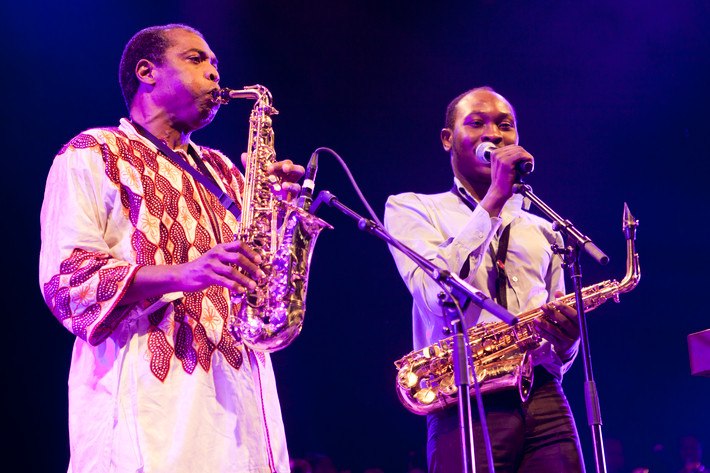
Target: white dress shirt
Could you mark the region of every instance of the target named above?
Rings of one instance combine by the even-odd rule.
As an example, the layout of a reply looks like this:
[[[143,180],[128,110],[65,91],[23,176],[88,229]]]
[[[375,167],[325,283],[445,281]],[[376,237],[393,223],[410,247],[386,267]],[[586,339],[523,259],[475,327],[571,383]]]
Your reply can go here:
[[[510,224],[510,236],[505,265],[507,280],[507,306],[510,313],[517,314],[536,308],[554,299],[556,290],[564,292],[564,278],[560,257],[552,252],[551,244],[562,245],[562,239],[549,222],[523,209],[523,196],[515,195],[507,201],[499,217],[493,217],[468,194],[458,180],[454,179],[456,190],[431,195],[412,193],[405,193],[389,197],[386,204],[384,223],[387,230],[392,236],[433,263],[462,277],[474,287],[495,298],[497,273],[495,269],[493,252],[498,250],[498,239],[503,228]],[[445,322],[438,296],[442,289],[410,259],[391,246],[392,253],[401,276],[413,297],[413,327],[414,349],[419,350],[445,337]],[[534,365],[542,365],[559,380],[572,363],[574,356],[563,363],[546,340],[530,354]],[[479,323],[499,321],[493,315],[470,303],[465,312],[466,327]],[[468,275],[460,273],[468,260]]]

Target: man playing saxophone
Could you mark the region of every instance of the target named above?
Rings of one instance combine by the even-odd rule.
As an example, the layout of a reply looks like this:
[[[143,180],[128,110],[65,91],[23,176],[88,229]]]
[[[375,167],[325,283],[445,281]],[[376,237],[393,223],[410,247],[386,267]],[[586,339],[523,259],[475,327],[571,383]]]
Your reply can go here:
[[[406,193],[390,197],[386,204],[385,225],[392,236],[439,266],[448,269],[497,300],[514,314],[542,306],[546,316],[535,323],[545,341],[529,354],[534,366],[534,382],[528,399],[523,402],[516,390],[496,392],[483,397],[496,472],[580,472],[584,470],[576,427],[560,384],[563,375],[575,358],[579,343],[579,328],[575,310],[554,300],[565,292],[561,258],[551,250],[551,245],[563,243],[549,222],[526,212],[522,196],[512,193],[522,163],[532,163],[534,157],[518,144],[517,121],[514,109],[508,101],[488,86],[470,90],[456,97],[447,107],[445,125],[440,134],[444,150],[449,153],[454,176],[454,187],[449,191],[432,195]],[[440,287],[402,253],[392,250],[400,274],[413,296],[413,330],[415,350],[422,349],[445,337],[445,322],[438,296]],[[455,407],[427,415],[428,438],[427,453],[430,472],[450,473],[463,471],[458,411]],[[480,422],[473,408],[475,457],[478,471],[488,471]],[[465,310],[466,325],[498,321],[472,303]],[[483,143],[494,145],[487,160],[476,156],[476,148]]]
[[[231,310],[230,294],[252,289],[263,275],[258,254],[242,241],[233,241],[238,219],[209,191],[147,138],[151,133],[199,171],[236,202],[240,202],[244,179],[231,161],[218,151],[194,144],[190,134],[210,123],[220,107],[213,94],[220,87],[217,59],[200,32],[186,25],[173,24],[142,29],[126,45],[120,63],[120,84],[130,115],[118,127],[90,129],[73,138],[57,155],[48,176],[41,218],[40,284],[45,301],[59,321],[76,336],[69,377],[70,472],[236,472],[288,472],[289,466],[281,414],[269,355],[248,349],[226,329]],[[297,194],[304,168],[286,160],[270,165],[268,171],[279,180],[285,198]]]

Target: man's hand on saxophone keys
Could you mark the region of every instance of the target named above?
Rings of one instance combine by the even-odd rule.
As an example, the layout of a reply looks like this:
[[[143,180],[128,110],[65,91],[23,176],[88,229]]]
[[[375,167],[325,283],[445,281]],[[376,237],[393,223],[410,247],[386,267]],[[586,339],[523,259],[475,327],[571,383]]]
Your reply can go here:
[[[248,289],[255,289],[257,280],[266,277],[259,265],[262,261],[261,256],[244,242],[237,240],[216,245],[205,253],[191,262],[180,265],[182,274],[182,290],[188,292],[203,290],[212,285],[218,285],[226,288],[233,292],[241,294]]]
[[[194,260],[189,262],[176,265],[147,265],[139,268],[121,300],[122,305],[131,303],[172,292],[194,292],[203,290],[212,285],[218,285],[240,294],[256,286],[256,281],[266,276],[259,266],[262,257],[245,243],[238,240],[226,243],[218,244]]]
[[[288,160],[278,161],[268,165],[267,171],[273,179],[269,179],[272,185],[272,190],[277,197],[282,200],[291,201],[299,194],[301,187],[297,182],[305,173],[305,168]],[[241,157],[242,163],[246,168],[246,162],[248,157],[248,153],[242,153]]]
[[[543,305],[541,308],[545,315],[535,320],[534,322],[541,336],[547,340],[552,344],[555,351],[563,362],[569,361],[576,351],[579,343],[580,333],[578,316],[576,310],[572,307],[558,301],[553,301]],[[558,298],[564,295],[558,291],[554,296]]]
[[[283,160],[271,164],[267,167],[267,171],[271,176],[275,176],[280,181],[280,191],[274,192],[278,197],[288,201],[293,200],[299,193],[302,187],[296,182],[305,174],[305,167],[295,164],[290,160]]]

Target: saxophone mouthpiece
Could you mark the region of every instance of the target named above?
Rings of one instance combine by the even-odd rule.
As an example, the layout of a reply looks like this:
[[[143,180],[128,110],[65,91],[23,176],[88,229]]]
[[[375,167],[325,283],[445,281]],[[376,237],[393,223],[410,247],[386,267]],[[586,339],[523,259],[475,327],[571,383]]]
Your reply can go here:
[[[231,98],[230,94],[232,89],[226,88],[216,89],[212,91],[213,101],[218,104],[223,105],[228,103]]]
[[[635,231],[637,227],[639,222],[633,216],[630,211],[626,202],[624,203],[623,220],[623,230],[625,234],[627,239],[635,239]]]

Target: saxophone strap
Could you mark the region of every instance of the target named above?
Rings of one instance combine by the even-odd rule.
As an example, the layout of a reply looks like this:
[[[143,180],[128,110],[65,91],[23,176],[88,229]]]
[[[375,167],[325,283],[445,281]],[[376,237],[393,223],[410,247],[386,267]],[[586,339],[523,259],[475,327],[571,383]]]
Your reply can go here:
[[[188,151],[201,171],[195,170],[180,154],[169,148],[165,142],[159,139],[143,127],[134,121],[130,121],[138,132],[152,143],[164,154],[171,159],[184,170],[190,174],[194,179],[210,192],[215,195],[222,205],[239,220],[241,211],[233,199],[217,185],[216,181],[197,151],[190,144]]]
[[[496,293],[496,300],[502,307],[507,308],[507,297],[506,293],[507,285],[507,277],[505,269],[505,263],[508,247],[511,223],[504,228],[500,237],[497,251],[495,251],[491,241],[491,253],[493,257],[493,262],[496,273],[496,279],[495,283]],[[465,205],[473,212],[477,204],[471,201],[463,190],[454,185],[451,191],[460,198]],[[468,275],[470,271],[470,261],[466,259],[458,276],[465,279]]]
[[[498,250],[495,253],[495,259],[494,264],[497,272],[496,285],[496,299],[499,304],[505,308],[507,308],[507,297],[506,293],[507,285],[507,277],[505,269],[505,262],[507,253],[510,231],[511,224],[508,224],[504,229],[499,240]]]

